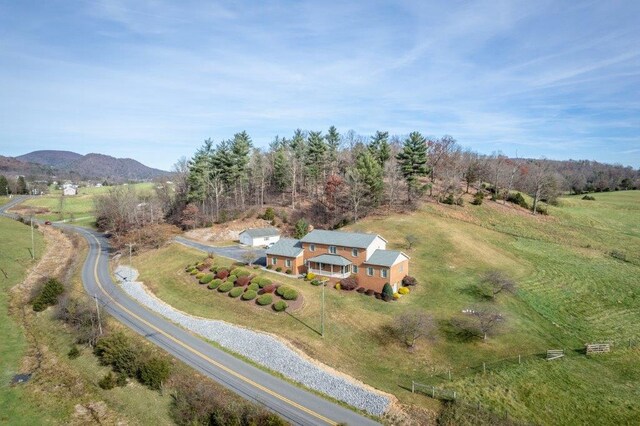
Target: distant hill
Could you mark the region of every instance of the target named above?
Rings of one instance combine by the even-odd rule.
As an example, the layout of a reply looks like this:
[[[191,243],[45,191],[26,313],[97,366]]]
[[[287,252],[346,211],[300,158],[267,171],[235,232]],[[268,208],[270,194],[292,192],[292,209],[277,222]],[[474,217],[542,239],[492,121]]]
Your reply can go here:
[[[41,150],[28,153],[14,158],[0,156],[0,174],[13,176],[22,175],[38,178],[46,178],[54,176],[60,179],[104,179],[114,182],[122,182],[130,180],[149,180],[170,173],[165,171],[149,167],[135,160],[127,158],[117,158],[106,155],[94,153],[83,155],[71,151]]]
[[[81,154],[69,151],[47,150],[38,150],[40,151],[35,151],[16,157],[15,158],[21,161],[40,164],[50,166],[56,168],[62,168],[66,165],[83,157]]]

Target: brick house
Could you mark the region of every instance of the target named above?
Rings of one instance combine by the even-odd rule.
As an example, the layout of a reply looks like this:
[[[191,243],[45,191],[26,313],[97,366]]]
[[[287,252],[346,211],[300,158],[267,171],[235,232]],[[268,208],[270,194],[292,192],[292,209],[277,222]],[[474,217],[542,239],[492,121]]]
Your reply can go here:
[[[400,251],[386,250],[386,241],[381,236],[373,234],[320,230],[314,230],[299,240],[288,238],[283,238],[266,251],[267,264],[275,268],[279,267],[284,271],[289,269],[296,274],[311,272],[317,275],[337,279],[342,279],[356,274],[360,286],[369,289],[380,292],[386,282],[390,283],[395,292],[400,287],[402,280],[409,272],[409,257]]]

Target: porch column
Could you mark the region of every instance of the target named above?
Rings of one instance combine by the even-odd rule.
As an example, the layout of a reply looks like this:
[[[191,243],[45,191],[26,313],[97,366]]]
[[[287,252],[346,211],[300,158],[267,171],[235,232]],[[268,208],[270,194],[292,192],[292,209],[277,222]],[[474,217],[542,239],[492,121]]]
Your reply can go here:
[[[331,263],[330,267],[331,275],[333,275],[333,266]]]

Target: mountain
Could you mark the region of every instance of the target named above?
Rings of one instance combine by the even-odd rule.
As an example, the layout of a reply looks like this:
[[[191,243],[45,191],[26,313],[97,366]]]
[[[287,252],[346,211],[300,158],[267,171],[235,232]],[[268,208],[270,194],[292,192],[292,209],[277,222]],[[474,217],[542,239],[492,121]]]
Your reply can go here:
[[[123,182],[131,180],[137,181],[142,180],[150,180],[156,177],[169,174],[168,172],[146,166],[135,160],[127,158],[117,158],[102,154],[92,153],[84,155],[68,151],[42,150],[28,153],[14,158],[0,156],[0,174],[14,176],[23,175],[41,179],[55,176],[59,179],[70,179],[74,180],[91,179],[107,180],[111,182]]]
[[[135,160],[127,158],[117,158],[106,155],[94,153],[90,153],[62,167],[62,170],[76,173],[82,176],[101,178],[105,178],[111,180],[147,180],[169,173],[162,170],[151,168]]]
[[[80,154],[69,151],[47,150],[38,150],[40,151],[35,151],[16,157],[15,158],[21,161],[40,164],[50,166],[56,168],[61,168],[70,163],[84,157]]]

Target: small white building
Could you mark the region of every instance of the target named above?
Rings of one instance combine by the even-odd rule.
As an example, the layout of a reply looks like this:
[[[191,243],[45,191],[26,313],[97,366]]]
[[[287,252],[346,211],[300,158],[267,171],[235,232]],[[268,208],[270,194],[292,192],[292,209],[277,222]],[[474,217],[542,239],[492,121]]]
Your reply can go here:
[[[77,188],[73,186],[65,186],[63,189],[63,195],[66,196],[70,196],[77,195]]]
[[[279,230],[276,228],[252,228],[241,231],[239,235],[239,239],[241,244],[252,246],[264,246],[273,243],[277,242],[280,238]]]

